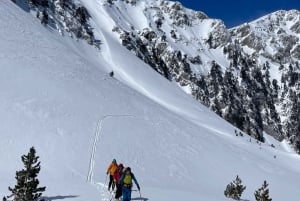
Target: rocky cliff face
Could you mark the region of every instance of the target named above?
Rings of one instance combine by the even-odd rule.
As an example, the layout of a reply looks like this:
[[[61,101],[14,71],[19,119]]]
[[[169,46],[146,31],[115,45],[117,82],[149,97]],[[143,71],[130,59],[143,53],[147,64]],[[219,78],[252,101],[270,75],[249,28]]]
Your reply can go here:
[[[232,36],[240,41],[241,45],[248,48],[252,49],[256,53],[260,54],[269,59],[275,62],[280,63],[280,62],[285,63],[291,62],[294,58],[300,60],[299,53],[300,19],[300,12],[296,10],[292,10],[290,11],[278,11],[261,18],[253,22],[245,24],[230,30]]]
[[[62,35],[67,35],[73,38],[85,40],[89,44],[94,46],[100,49],[100,41],[95,38],[94,35],[92,26],[89,23],[90,16],[87,10],[80,2],[71,0],[11,0],[18,5],[24,10],[33,14],[39,21],[40,19],[41,24],[59,32]]]

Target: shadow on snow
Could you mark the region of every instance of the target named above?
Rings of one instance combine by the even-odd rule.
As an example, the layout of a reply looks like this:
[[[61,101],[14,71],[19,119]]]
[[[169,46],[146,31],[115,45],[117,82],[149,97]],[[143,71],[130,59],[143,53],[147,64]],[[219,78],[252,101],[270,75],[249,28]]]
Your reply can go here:
[[[64,199],[73,198],[80,197],[76,195],[71,195],[65,196],[57,195],[59,196],[44,197],[43,196],[42,200],[47,201],[61,200]]]
[[[137,200],[144,201],[148,201],[150,199],[141,197],[137,197],[135,198],[130,199],[133,200]]]

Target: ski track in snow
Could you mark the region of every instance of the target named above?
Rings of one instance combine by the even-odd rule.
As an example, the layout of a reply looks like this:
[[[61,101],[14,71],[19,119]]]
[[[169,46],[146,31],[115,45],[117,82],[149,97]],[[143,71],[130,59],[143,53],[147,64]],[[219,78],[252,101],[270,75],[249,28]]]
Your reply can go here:
[[[91,153],[90,161],[89,166],[89,170],[87,178],[87,182],[93,183],[92,182],[93,172],[94,168],[95,158],[95,154],[97,149],[97,145],[99,140],[100,134],[102,123],[102,118],[97,124],[97,126],[94,139]]]
[[[96,183],[93,185],[95,185],[97,189],[100,193],[100,197],[101,201],[112,201],[112,193],[107,190],[107,186],[108,188],[107,184],[100,183]]]
[[[96,153],[100,136],[101,134],[102,127],[104,120],[108,119],[109,118],[124,118],[135,117],[132,115],[106,115],[102,117],[98,121],[95,134],[91,151],[91,155],[89,165],[89,170],[87,178],[87,182],[92,183],[93,183],[93,179],[94,169]]]

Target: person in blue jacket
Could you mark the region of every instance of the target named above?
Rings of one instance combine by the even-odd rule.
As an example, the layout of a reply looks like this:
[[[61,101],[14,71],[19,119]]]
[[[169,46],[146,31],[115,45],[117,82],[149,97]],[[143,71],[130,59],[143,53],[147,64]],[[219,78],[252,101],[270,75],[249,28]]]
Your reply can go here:
[[[132,180],[135,183],[139,191],[140,191],[140,187],[134,175],[131,171],[131,168],[129,167],[128,166],[125,170],[125,174],[122,175],[118,183],[122,186],[122,191],[123,201],[130,201],[131,199],[131,193],[133,184]]]

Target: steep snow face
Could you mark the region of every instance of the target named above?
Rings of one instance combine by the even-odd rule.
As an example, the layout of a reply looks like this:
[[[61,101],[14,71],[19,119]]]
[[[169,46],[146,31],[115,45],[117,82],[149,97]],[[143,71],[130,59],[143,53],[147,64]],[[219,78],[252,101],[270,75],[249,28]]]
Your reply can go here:
[[[166,103],[161,97],[166,95],[157,92],[153,93],[152,81],[144,82],[144,76],[138,76],[133,64],[134,55],[141,60],[140,65],[146,68],[150,67],[166,78],[180,86],[183,90],[230,122],[258,139],[263,141],[262,130],[281,140],[285,138],[296,147],[300,147],[300,138],[297,132],[293,131],[298,119],[291,127],[288,122],[291,111],[291,100],[285,102],[285,99],[292,96],[286,94],[286,85],[297,85],[299,66],[299,22],[299,11],[279,11],[247,24],[228,30],[221,20],[208,18],[204,13],[186,9],[179,2],[159,1],[126,1],[116,0],[95,2],[90,0],[81,1],[91,14],[95,27],[95,31],[99,30],[98,37],[105,41],[103,47],[104,52],[110,52],[104,57],[117,73],[117,77],[152,99],[182,114],[182,110],[178,110],[178,105]],[[128,54],[128,49],[132,53],[130,61],[123,61],[122,56]],[[218,71],[218,83],[214,80],[213,71]],[[113,57],[111,57],[117,51],[125,52]],[[118,49],[120,44],[125,47],[127,51]],[[286,84],[287,80],[292,80],[292,83]],[[143,70],[138,69],[142,75]],[[299,90],[295,90],[297,95]]]
[[[14,186],[14,172],[21,167],[20,156],[28,151],[30,146],[35,146],[42,162],[42,170],[40,176],[40,183],[47,186],[46,196],[50,200],[60,199],[84,201],[89,200],[101,200],[106,201],[110,199],[104,187],[106,167],[112,158],[132,167],[142,188],[142,195],[150,200],[176,201],[194,199],[209,201],[226,200],[222,194],[225,187],[238,173],[247,187],[244,198],[253,201],[253,191],[259,187],[265,178],[270,184],[270,194],[274,200],[285,200],[296,201],[300,195],[298,188],[300,180],[299,174],[300,158],[289,150],[287,144],[282,144],[271,138],[266,143],[261,145],[248,137],[236,137],[233,127],[187,95],[176,86],[160,76],[120,45],[116,35],[111,35],[110,25],[111,21],[100,2],[86,0],[85,3],[94,19],[95,31],[103,43],[101,51],[87,45],[82,41],[77,41],[61,36],[54,31],[40,25],[39,21],[21,10],[10,1],[0,1],[0,38],[6,39],[0,41],[0,127],[1,139],[0,143],[1,177],[0,183],[1,197],[8,194],[7,185]],[[117,79],[109,78],[108,73],[113,68]],[[133,199],[139,196],[133,191]],[[275,144],[274,149],[268,143]]]
[[[102,48],[103,52],[103,57],[106,61],[116,73],[116,77],[143,94],[155,101],[176,112],[181,115],[188,117],[194,122],[200,123],[203,122],[202,115],[193,115],[195,111],[200,112],[208,109],[195,107],[196,101],[192,100],[189,96],[183,93],[179,88],[174,88],[177,84],[166,81],[163,77],[157,76],[157,73],[149,68],[149,66],[139,59],[120,44],[119,38],[118,34],[111,34],[115,21],[112,16],[116,13],[121,13],[120,10],[137,9],[136,8],[121,1],[118,3],[124,7],[110,7],[105,3],[103,4],[99,2],[96,4],[92,1],[87,0],[82,2],[89,11],[95,24],[95,35],[100,37],[103,42]],[[139,11],[128,11],[121,14],[130,16],[129,13],[136,13]],[[119,18],[118,22],[125,22],[121,19],[127,18],[125,16]],[[159,85],[166,89],[163,91],[155,86]],[[143,18],[143,16],[137,16],[134,18]],[[154,85],[152,80],[156,80],[156,84]],[[115,9],[120,11],[111,10],[110,9]],[[172,100],[171,102],[164,100]],[[188,102],[191,104],[186,104]]]

